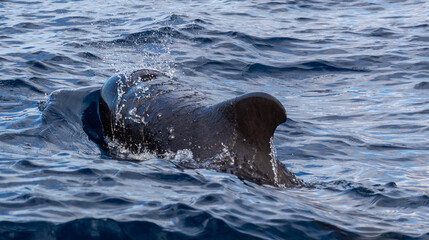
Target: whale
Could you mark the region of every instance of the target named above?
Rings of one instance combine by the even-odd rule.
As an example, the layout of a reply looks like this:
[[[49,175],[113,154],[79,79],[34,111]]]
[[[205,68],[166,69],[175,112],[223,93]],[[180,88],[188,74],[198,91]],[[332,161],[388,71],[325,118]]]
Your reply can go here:
[[[291,187],[303,185],[303,181],[298,178],[278,160],[273,140],[273,135],[277,126],[285,122],[287,117],[285,109],[278,99],[269,94],[261,92],[252,92],[214,104],[206,95],[157,70],[142,69],[133,72],[129,75],[119,74],[108,79],[97,93],[98,104],[97,109],[91,110],[91,114],[97,113],[101,126],[99,133],[91,135],[104,147],[113,145],[125,149],[132,153],[150,152],[161,158],[173,153],[181,153],[185,152],[191,155],[192,161],[191,167],[214,169],[218,171],[235,175],[240,179],[249,181],[261,185]]]

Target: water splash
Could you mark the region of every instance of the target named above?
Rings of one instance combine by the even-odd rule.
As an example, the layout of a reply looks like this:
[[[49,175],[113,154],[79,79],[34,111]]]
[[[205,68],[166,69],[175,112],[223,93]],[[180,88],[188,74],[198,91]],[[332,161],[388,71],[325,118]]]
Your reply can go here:
[[[270,140],[270,150],[271,150],[269,155],[271,156],[270,161],[271,163],[274,176],[274,180],[276,185],[279,185],[278,170],[277,149],[276,151],[276,149],[274,143],[273,137],[271,137]]]
[[[144,121],[146,120],[145,119],[144,116],[140,116],[140,115],[136,113],[137,109],[135,106],[133,109],[132,107],[132,109],[128,111],[128,117],[125,118],[132,121],[133,121],[138,124],[142,124],[145,125],[148,123]]]
[[[130,34],[124,37],[125,39],[130,36],[138,36],[131,41],[127,41],[128,45],[120,44],[114,41],[110,42],[98,42],[92,45],[96,47],[93,51],[102,58],[104,63],[113,68],[117,74],[123,74],[127,75],[138,69],[155,69],[171,77],[175,76],[176,70],[175,64],[172,59],[173,59],[170,46],[173,44],[173,37],[170,32],[161,29],[151,31],[150,37],[143,34],[140,37],[138,33]],[[156,42],[149,40],[156,38]]]
[[[185,166],[191,168],[198,168],[198,163],[194,160],[192,151],[188,149],[182,149],[175,152],[170,151],[164,154],[163,154],[162,158],[168,160],[170,160],[175,163],[181,166]]]
[[[199,162],[199,167],[203,168],[212,169],[220,169],[225,168],[229,169],[235,166],[235,154],[229,150],[228,146],[227,146],[222,142],[221,141],[222,150],[221,152],[215,155],[215,156],[200,163]]]
[[[144,146],[140,144],[136,144],[137,148],[137,152],[130,151],[129,147],[126,146],[115,140],[106,139],[108,146],[109,151],[115,156],[120,159],[134,160],[141,161],[149,160],[158,158],[157,153],[144,148]]]

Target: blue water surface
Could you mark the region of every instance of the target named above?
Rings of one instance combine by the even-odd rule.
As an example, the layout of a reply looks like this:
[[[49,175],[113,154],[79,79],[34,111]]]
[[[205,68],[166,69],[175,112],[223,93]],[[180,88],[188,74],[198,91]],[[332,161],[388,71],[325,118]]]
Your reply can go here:
[[[16,1],[0,1],[0,239],[369,239],[429,239],[429,2],[416,0],[387,0],[225,1],[218,0],[178,1],[147,1],[125,0],[99,1],[82,0]],[[278,98],[287,109],[288,121],[277,128],[274,138],[279,159],[309,186],[289,189],[261,186],[240,180],[233,175],[202,169],[185,169],[166,159],[143,159],[131,155],[128,160],[116,159],[102,153],[82,129],[80,103],[88,88],[100,88],[106,79],[117,73],[128,73],[139,68],[152,68],[167,73],[217,102],[253,91],[267,92]]]

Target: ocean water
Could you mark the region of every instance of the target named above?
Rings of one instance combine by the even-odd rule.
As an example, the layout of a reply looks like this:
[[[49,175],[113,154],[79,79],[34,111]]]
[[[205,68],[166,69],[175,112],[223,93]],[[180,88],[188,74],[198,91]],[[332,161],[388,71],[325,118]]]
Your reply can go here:
[[[429,239],[429,5],[427,1],[364,0],[248,1],[134,1],[119,0],[105,1],[23,1],[7,0],[0,2],[0,239]],[[277,128],[274,138],[279,160],[308,185],[300,188],[278,188],[242,181],[233,175],[204,169],[185,169],[170,160],[138,155],[117,159],[102,153],[82,129],[81,116],[82,99],[89,90],[99,88],[112,75],[131,72],[141,68],[156,69],[176,78],[214,101],[222,101],[248,92],[263,91],[277,97],[287,109],[288,121]]]

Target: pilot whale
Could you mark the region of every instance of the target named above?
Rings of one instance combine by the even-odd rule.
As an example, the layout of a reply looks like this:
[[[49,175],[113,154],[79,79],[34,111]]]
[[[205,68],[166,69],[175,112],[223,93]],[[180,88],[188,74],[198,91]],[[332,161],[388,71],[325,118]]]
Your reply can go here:
[[[274,97],[266,93],[256,92],[247,94],[212,105],[208,104],[205,95],[183,85],[178,81],[158,71],[142,69],[134,72],[127,76],[122,74],[114,76],[106,81],[99,92],[98,103],[98,112],[101,122],[103,135],[107,140],[127,149],[133,153],[148,151],[155,153],[159,156],[173,152],[187,150],[192,153],[192,159],[201,166],[236,175],[242,180],[246,180],[259,184],[290,187],[302,185],[301,181],[278,160],[273,143],[273,135],[277,126],[286,121],[286,111],[282,104]]]

